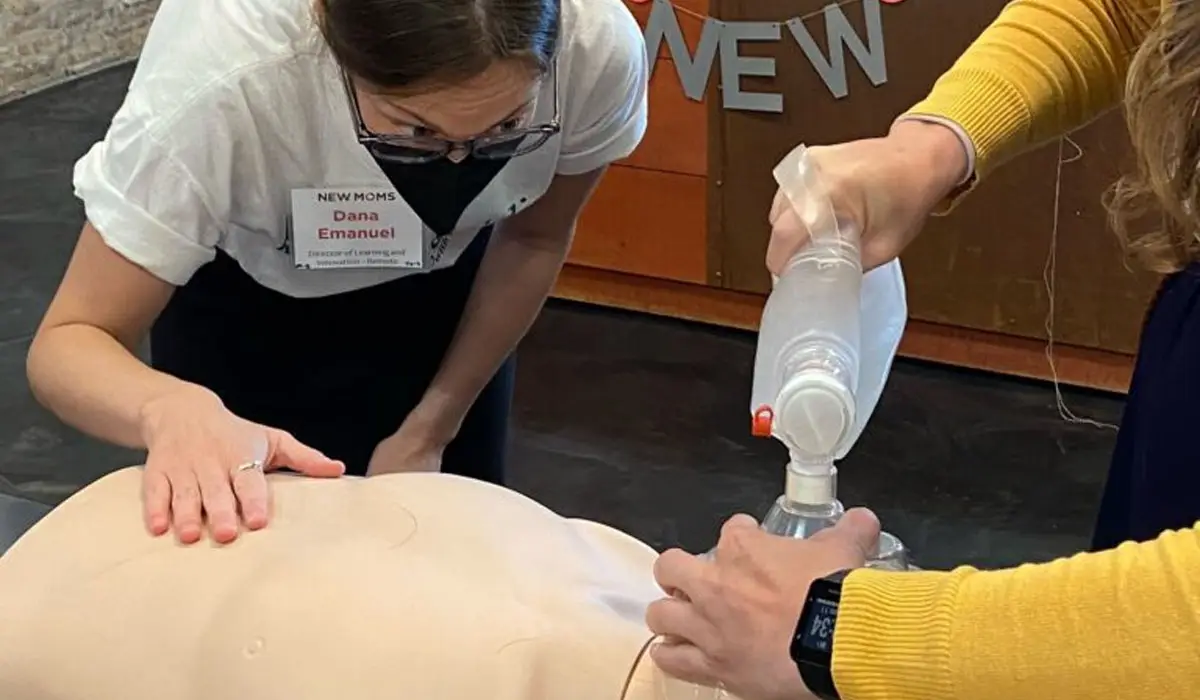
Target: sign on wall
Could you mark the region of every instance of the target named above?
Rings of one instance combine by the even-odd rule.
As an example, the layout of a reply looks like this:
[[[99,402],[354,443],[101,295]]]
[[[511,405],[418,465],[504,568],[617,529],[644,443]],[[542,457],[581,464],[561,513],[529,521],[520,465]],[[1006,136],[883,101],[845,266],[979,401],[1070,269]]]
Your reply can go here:
[[[829,3],[818,13],[824,22],[828,53],[822,50],[806,26],[805,18],[793,18],[783,22],[725,21],[706,16],[695,55],[691,54],[674,8],[668,0],[654,0],[644,34],[652,72],[658,63],[655,59],[664,40],[686,97],[701,101],[714,63],[719,65],[722,88],[722,102],[725,109],[779,113],[783,111],[783,96],[777,93],[744,91],[741,87],[742,76],[775,77],[777,68],[774,58],[739,55],[739,41],[795,41],[834,98],[840,99],[848,96],[847,53],[876,87],[887,82],[887,65],[881,4],[896,4],[903,0],[861,0],[865,21],[865,36],[860,36],[839,4]]]

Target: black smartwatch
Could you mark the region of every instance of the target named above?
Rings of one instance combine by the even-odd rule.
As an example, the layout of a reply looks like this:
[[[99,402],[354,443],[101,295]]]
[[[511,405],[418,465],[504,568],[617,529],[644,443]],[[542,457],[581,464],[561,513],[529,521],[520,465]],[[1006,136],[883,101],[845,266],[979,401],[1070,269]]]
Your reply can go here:
[[[810,692],[822,700],[841,700],[833,681],[832,668],[833,644],[843,583],[848,571],[842,571],[812,582],[790,647],[791,656],[797,667],[804,683]]]

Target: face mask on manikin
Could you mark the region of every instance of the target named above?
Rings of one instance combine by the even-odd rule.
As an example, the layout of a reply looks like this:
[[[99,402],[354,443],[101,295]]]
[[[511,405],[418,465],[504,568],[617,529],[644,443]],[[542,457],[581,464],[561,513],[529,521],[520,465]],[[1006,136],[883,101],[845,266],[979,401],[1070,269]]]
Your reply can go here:
[[[375,158],[376,162],[403,199],[411,206],[425,225],[439,237],[448,235],[455,229],[465,210],[482,192],[512,158],[480,159],[470,154],[457,163],[445,157],[426,163],[401,163]]]

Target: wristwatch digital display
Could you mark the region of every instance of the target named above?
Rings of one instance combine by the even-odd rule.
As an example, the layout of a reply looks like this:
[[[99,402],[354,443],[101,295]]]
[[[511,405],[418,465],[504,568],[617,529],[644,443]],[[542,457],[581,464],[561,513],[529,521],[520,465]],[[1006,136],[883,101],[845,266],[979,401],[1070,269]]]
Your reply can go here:
[[[833,681],[832,670],[833,643],[841,598],[842,584],[848,572],[840,572],[812,582],[791,643],[791,655],[808,690],[822,700],[841,700]]]

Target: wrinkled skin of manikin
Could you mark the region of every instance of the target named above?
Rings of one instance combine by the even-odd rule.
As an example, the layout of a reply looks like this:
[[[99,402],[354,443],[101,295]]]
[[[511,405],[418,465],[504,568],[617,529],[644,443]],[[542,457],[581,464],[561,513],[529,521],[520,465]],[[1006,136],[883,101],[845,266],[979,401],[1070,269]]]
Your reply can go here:
[[[656,552],[630,536],[595,522],[563,518],[524,496],[496,486],[448,475],[423,473],[326,480],[271,474],[275,515],[266,530],[244,533],[232,545],[179,545],[170,537],[148,536],[141,520],[139,468],[111,473],[65,501],[0,557],[0,698],[7,700],[298,700],[432,698],[442,700],[691,700],[713,698],[714,693],[664,677],[645,653],[652,639],[643,622],[646,605],[663,595],[651,576]]]

